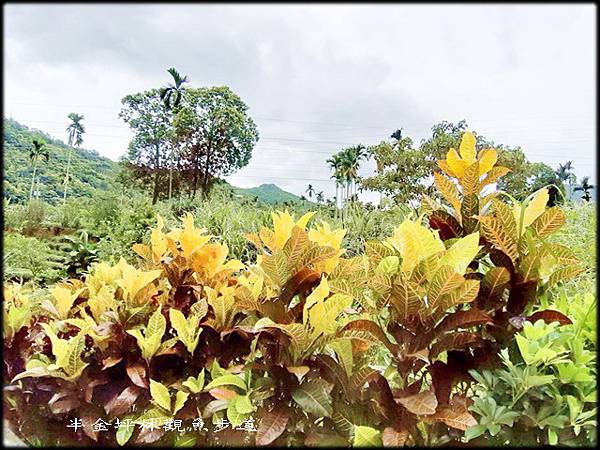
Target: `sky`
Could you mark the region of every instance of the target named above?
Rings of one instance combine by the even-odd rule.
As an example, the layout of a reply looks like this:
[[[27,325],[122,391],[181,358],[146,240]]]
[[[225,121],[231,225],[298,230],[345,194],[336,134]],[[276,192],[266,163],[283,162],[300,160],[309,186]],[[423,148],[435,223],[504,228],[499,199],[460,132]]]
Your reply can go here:
[[[270,182],[301,196],[309,183],[330,198],[336,191],[325,159],[347,145],[379,143],[400,127],[417,144],[431,135],[431,126],[443,120],[455,122],[465,118],[470,129],[497,143],[522,147],[528,159],[553,165],[572,159],[577,177],[588,175],[596,185],[596,5],[513,5],[320,4],[316,5],[118,4],[4,4],[4,115],[66,141],[67,113],[76,112],[85,115],[86,132],[83,146],[115,160],[125,153],[132,133],[118,115],[122,96],[165,85],[171,80],[166,68],[174,67],[188,76],[192,86],[227,85],[244,100],[261,136],[249,165],[227,179],[234,185],[247,188]],[[362,177],[374,173],[374,161],[368,161],[359,169]],[[378,195],[365,192],[362,199],[375,201]]]

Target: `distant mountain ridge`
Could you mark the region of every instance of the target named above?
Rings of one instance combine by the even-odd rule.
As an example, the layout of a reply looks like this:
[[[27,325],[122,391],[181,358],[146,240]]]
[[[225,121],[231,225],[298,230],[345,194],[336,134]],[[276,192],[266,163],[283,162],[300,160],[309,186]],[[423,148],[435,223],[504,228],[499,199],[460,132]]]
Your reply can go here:
[[[43,140],[50,155],[49,163],[42,162],[38,164],[36,188],[40,194],[39,198],[52,203],[58,203],[63,197],[63,182],[66,170],[69,147],[62,141],[52,137],[43,131],[25,126],[13,119],[4,118],[3,123],[3,196],[13,202],[23,202],[28,199],[33,169],[29,157],[33,139]],[[92,197],[95,190],[107,190],[114,181],[119,169],[118,163],[100,155],[94,150],[73,147],[70,173],[69,196],[80,197]],[[298,196],[283,190],[274,184],[265,184],[251,188],[239,188],[225,183],[237,194],[269,204],[274,204],[287,202],[294,203],[304,201]]]
[[[296,195],[281,189],[277,185],[270,183],[266,183],[257,187],[249,188],[241,188],[233,187],[234,191],[241,194],[256,197],[261,201],[270,204],[274,204],[288,202],[293,202],[291,203],[307,201]]]

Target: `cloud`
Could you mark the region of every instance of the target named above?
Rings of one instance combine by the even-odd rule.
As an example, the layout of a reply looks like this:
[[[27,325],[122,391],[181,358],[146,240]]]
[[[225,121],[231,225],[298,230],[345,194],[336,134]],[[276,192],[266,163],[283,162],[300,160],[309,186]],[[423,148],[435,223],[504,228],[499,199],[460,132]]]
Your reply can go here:
[[[417,142],[428,136],[434,122],[466,118],[471,128],[501,144],[522,145],[531,160],[544,161],[554,166],[568,158],[573,159],[577,174],[595,176],[595,13],[593,5],[264,5],[127,4],[27,5],[5,5],[5,114],[63,137],[67,113],[74,109],[84,114],[88,122],[86,145],[115,160],[125,151],[130,133],[117,116],[122,96],[168,82],[167,68],[171,66],[188,75],[194,85],[228,85],[246,101],[262,135],[250,165],[229,179],[236,184],[247,187],[270,181],[301,195],[309,182],[332,197],[335,189],[324,160],[347,143],[375,144],[400,127]],[[374,169],[371,161],[360,170],[365,176]]]

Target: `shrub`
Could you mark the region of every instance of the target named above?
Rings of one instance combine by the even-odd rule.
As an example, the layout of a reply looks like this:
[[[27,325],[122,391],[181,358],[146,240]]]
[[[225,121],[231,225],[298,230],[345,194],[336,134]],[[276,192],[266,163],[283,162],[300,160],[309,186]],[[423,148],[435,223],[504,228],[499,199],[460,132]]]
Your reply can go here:
[[[85,279],[59,283],[40,299],[5,285],[5,311],[12,327],[4,335],[6,359],[4,378],[9,386],[10,420],[21,437],[31,442],[76,442],[80,444],[265,445],[430,445],[459,441],[464,431],[478,424],[469,410],[469,369],[479,370],[494,363],[494,353],[509,341],[526,319],[567,320],[559,311],[538,311],[530,316],[539,296],[551,286],[576,274],[577,259],[564,247],[544,240],[565,221],[559,208],[545,209],[546,190],[539,191],[530,201],[510,205],[481,194],[483,187],[507,171],[495,166],[495,151],[485,150],[476,156],[473,136],[466,133],[458,156],[453,149],[439,166],[458,180],[460,188],[438,173],[435,180],[455,214],[430,200],[427,229],[422,217],[406,217],[385,241],[367,241],[362,252],[349,256],[344,249],[345,230],[316,219],[311,211],[298,218],[286,211],[271,214],[272,227],[262,226],[246,235],[256,255],[244,263],[231,257],[229,245],[198,226],[190,212],[168,232],[160,215],[146,242],[132,246],[141,260],[97,263]],[[124,427],[99,434],[91,425],[99,418],[109,423],[129,421],[141,425],[153,420],[157,427]],[[224,234],[234,214],[225,208],[204,224]],[[140,242],[151,210],[143,206],[125,214],[126,219],[139,224]],[[199,430],[174,432],[173,420],[196,420]],[[244,433],[232,427],[246,426],[257,418],[257,434]],[[84,428],[67,429],[67,422],[80,418]],[[220,427],[226,419],[233,429]],[[267,219],[259,214],[256,225]],[[49,424],[41,429],[35,420]],[[209,214],[197,214],[204,221]]]
[[[3,240],[3,269],[4,273],[3,277],[4,281],[29,281],[38,282],[43,284],[57,281],[65,273],[61,270],[61,266],[52,260],[53,254],[50,247],[45,243],[33,237],[26,237],[19,234],[11,233],[5,233]]]
[[[558,321],[546,325],[542,319],[533,324],[526,320],[521,332],[517,334],[513,350],[503,349],[501,353],[503,368],[491,371],[471,372],[477,383],[474,387],[477,394],[471,409],[478,418],[478,425],[468,430],[466,434],[467,439],[480,438],[476,441],[486,445],[553,445],[586,446],[596,444],[596,382],[595,353],[587,349],[587,339],[572,325],[559,326]]]

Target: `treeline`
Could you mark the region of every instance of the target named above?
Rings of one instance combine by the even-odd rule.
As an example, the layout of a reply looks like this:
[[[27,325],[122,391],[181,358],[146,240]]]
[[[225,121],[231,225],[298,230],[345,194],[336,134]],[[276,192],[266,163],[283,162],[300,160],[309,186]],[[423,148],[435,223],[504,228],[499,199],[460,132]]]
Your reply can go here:
[[[438,170],[437,161],[443,159],[450,149],[454,148],[458,151],[461,138],[468,126],[464,119],[456,123],[444,121],[433,126],[431,138],[424,139],[418,145],[400,129],[393,132],[389,139],[367,147],[361,144],[345,148],[327,160],[336,184],[336,194],[335,203],[340,205],[343,216],[348,204],[358,201],[357,192],[364,190],[380,192],[380,204],[408,204],[416,201],[424,195],[434,196],[433,171]],[[553,168],[544,163],[529,161],[520,146],[514,147],[498,144],[483,136],[476,134],[476,144],[478,149],[496,149],[498,165],[509,168],[510,172],[498,181],[498,188],[520,201],[544,186],[549,186],[549,206],[567,201],[573,192],[581,191],[583,200],[591,200],[591,190],[595,187],[589,183],[589,177],[583,177],[578,185],[572,160]],[[358,173],[361,162],[372,158],[376,164],[375,174],[368,177],[360,177]]]

